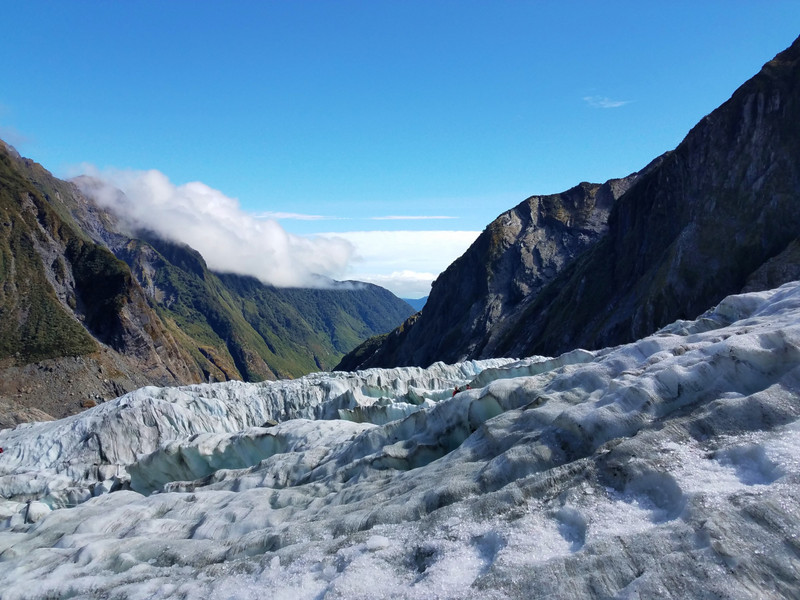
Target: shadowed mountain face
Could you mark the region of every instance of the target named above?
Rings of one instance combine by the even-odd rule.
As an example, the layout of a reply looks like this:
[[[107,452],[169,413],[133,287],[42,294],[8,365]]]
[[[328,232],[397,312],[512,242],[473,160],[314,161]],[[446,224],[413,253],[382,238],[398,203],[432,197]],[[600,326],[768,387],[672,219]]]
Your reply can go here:
[[[172,385],[213,380],[242,379],[249,381],[297,376],[333,367],[343,354],[371,335],[390,330],[413,312],[411,307],[387,291],[374,285],[331,282],[328,289],[278,289],[247,277],[209,272],[204,259],[192,249],[143,234],[134,239],[121,231],[113,215],[99,208],[72,183],[59,180],[37,164],[21,157],[11,148],[0,142],[0,427],[22,421],[70,414],[104,399],[144,385]]]
[[[531,197],[500,216],[488,226],[471,247],[436,280],[423,311],[412,317],[399,329],[381,339],[382,346],[371,340],[342,362],[337,368],[347,370],[360,367],[359,358],[367,359],[366,365],[426,365],[438,360],[454,362],[477,356],[493,356],[497,351],[497,344],[515,315],[523,311],[549,281],[580,253],[598,241],[607,228],[608,214],[616,198],[637,179],[635,174],[623,179],[609,181],[602,185],[583,183],[561,194]]]
[[[472,247],[436,280],[424,311],[381,340],[369,340],[340,362],[340,367],[427,365],[437,360],[558,353],[577,347],[596,348],[637,339],[676,319],[695,317],[728,294],[771,287],[797,277],[797,240],[800,234],[800,39],[736,91],[730,100],[702,120],[675,150],[663,155],[637,175],[605,184],[605,190],[584,183],[563,195],[530,199],[493,222]],[[551,208],[542,219],[541,205]]]

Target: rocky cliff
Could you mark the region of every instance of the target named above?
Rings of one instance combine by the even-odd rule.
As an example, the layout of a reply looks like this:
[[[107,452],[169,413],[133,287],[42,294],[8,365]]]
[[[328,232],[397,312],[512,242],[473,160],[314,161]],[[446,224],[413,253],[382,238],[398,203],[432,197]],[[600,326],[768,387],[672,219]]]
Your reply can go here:
[[[704,118],[672,153],[621,197],[610,217],[608,235],[559,277],[532,305],[521,321],[518,337],[507,336],[501,347],[504,353],[554,352],[577,346],[592,348],[634,340],[678,318],[693,318],[729,294],[740,292],[750,282],[748,289],[759,289],[784,282],[782,276],[758,286],[758,273],[769,261],[792,257],[792,248],[800,233],[800,38],[736,91],[730,100]],[[790,268],[783,275],[792,279]]]
[[[615,201],[636,179],[634,174],[626,178],[608,181],[604,185],[584,183],[560,194],[530,197],[492,222],[468,250],[437,278],[424,310],[408,320],[400,328],[378,340],[372,340],[343,361],[337,368],[349,371],[362,365],[427,365],[435,361],[456,362],[472,356],[492,356],[498,351],[496,347],[515,315],[523,311],[545,285],[579,254],[599,240],[606,230],[609,212]]]
[[[242,379],[249,381],[299,376],[312,371],[330,369],[346,352],[368,337],[391,329],[412,312],[411,307],[380,287],[364,284],[330,282],[329,290],[286,290],[267,286],[251,278],[211,273],[197,251],[142,233],[135,238],[120,230],[113,215],[101,209],[74,184],[57,179],[39,165],[0,142],[0,427],[27,420],[64,416],[143,385],[172,385],[212,380]]]
[[[641,337],[678,318],[693,318],[728,294],[770,287],[797,276],[797,241],[800,231],[800,39],[736,91],[730,100],[702,120],[675,150],[660,157],[638,175],[618,181],[616,190],[622,193],[612,207],[613,189],[605,193],[607,212],[601,212],[588,200],[594,187],[583,184],[565,194],[583,201],[591,212],[566,213],[559,207],[546,219],[524,218],[529,200],[492,223],[474,245],[436,281],[424,311],[381,340],[370,340],[343,360],[341,367],[427,365],[437,360],[558,353],[577,347],[594,348],[622,343]],[[561,241],[576,224],[583,238],[570,254]],[[590,235],[582,223],[593,210],[596,224],[607,216],[607,232],[596,227]],[[544,268],[546,255],[532,250],[536,247],[552,249],[558,258]],[[542,275],[530,280],[531,266],[538,268]],[[567,216],[552,227],[554,215]]]

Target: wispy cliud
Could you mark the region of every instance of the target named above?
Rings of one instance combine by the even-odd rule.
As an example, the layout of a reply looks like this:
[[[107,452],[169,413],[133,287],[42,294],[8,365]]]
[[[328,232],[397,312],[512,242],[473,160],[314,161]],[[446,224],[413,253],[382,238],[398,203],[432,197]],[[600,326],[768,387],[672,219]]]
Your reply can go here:
[[[264,212],[253,214],[253,217],[260,220],[265,219],[270,220],[290,220],[311,221],[334,220],[338,218],[329,216],[309,214],[268,211],[264,211]]]
[[[252,215],[258,219],[290,220],[309,221],[342,221],[355,220],[351,217],[340,217],[311,214],[282,212],[266,211]],[[453,220],[459,218],[454,216],[424,215],[388,215],[386,216],[370,216],[360,217],[364,220],[379,221],[410,221],[433,220]]]
[[[91,178],[79,178],[75,180],[83,192],[118,216],[131,232],[150,230],[170,240],[187,244],[201,253],[211,270],[255,276],[265,283],[286,287],[320,287],[325,281],[322,277],[339,278],[345,273],[354,251],[351,243],[335,236],[303,237],[289,234],[273,219],[255,218],[241,209],[237,201],[200,182],[175,185],[162,173],[156,170],[142,171],[99,171],[93,168],[86,168]]]
[[[370,220],[375,220],[379,221],[383,220],[390,221],[404,221],[427,220],[450,220],[455,219],[458,217],[448,216],[441,216],[407,215],[406,216],[400,215],[391,215],[387,216],[381,216],[369,217]]]
[[[593,95],[595,96],[586,96],[582,98],[590,107],[607,109],[612,108],[617,108],[629,104],[631,100],[618,100],[603,96]]]

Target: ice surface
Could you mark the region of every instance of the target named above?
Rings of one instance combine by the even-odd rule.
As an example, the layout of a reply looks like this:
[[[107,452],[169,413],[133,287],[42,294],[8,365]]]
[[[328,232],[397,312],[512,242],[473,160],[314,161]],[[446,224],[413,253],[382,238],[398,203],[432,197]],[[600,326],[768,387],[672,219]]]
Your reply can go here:
[[[69,419],[0,430],[0,596],[4,599],[64,597],[107,598],[653,598],[800,598],[800,282],[771,291],[729,298],[694,322],[681,321],[633,344],[592,352],[579,350],[556,358],[538,357],[413,368],[310,375],[299,380],[258,384],[228,383],[166,389],[143,388]]]

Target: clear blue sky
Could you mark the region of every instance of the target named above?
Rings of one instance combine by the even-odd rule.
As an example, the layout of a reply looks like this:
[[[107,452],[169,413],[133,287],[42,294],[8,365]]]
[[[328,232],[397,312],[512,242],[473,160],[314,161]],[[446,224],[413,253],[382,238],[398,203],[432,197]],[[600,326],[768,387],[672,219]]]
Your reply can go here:
[[[284,229],[293,234],[403,230],[476,232],[530,194],[559,192],[585,180],[599,182],[633,172],[676,145],[699,119],[726,100],[739,85],[800,34],[800,1],[779,1],[559,2],[487,1],[186,1],[148,2],[0,0],[5,58],[0,64],[0,136],[60,176],[75,174],[83,162],[104,169],[158,170],[176,185],[198,180],[238,202],[243,212],[313,215],[328,219],[279,219]],[[408,269],[436,274],[467,247],[433,246],[430,267],[415,261]],[[378,266],[355,262],[347,275],[377,275]],[[400,258],[415,251],[386,243],[383,249]],[[390,238],[376,234],[359,238],[363,245]],[[388,216],[444,217],[448,219],[374,219]],[[365,247],[356,252],[368,262],[373,251]],[[423,246],[419,237],[408,236],[415,249]],[[401,260],[382,269],[406,269]]]

